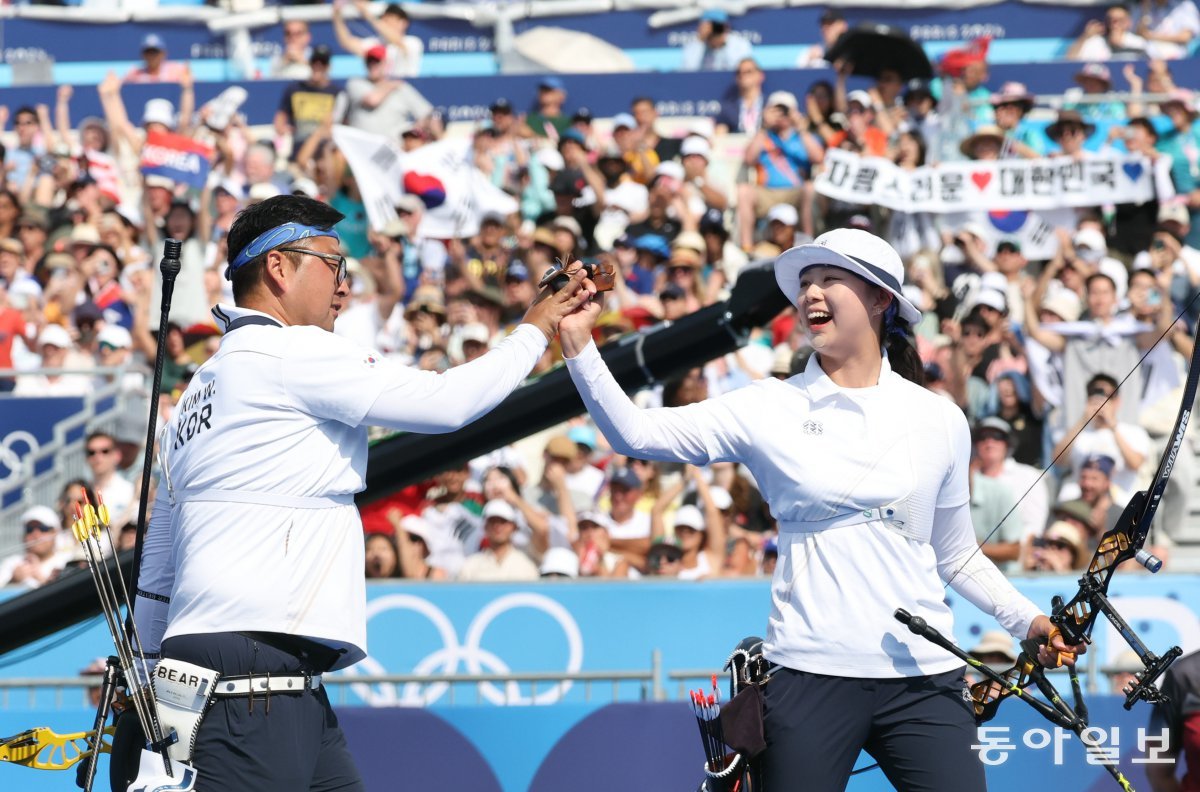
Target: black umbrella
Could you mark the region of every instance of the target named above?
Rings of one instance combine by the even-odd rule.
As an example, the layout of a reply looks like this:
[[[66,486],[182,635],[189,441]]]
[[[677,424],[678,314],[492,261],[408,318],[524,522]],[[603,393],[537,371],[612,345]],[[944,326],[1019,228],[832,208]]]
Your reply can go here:
[[[933,69],[922,47],[901,29],[881,24],[864,23],[844,33],[826,54],[828,62],[846,61],[853,64],[853,75],[877,77],[884,68],[898,71],[905,82],[914,78],[929,79],[933,78]]]

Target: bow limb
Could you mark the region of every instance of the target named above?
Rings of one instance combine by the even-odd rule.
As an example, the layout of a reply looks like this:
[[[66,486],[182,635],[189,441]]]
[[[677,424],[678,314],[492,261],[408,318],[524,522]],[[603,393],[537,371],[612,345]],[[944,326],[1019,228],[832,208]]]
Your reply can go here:
[[[0,739],[0,762],[8,762],[36,769],[51,770],[65,770],[91,755],[89,744],[95,735],[94,731],[59,734],[47,727],[36,727],[10,737]],[[112,743],[101,739],[100,753],[110,753]],[[111,737],[116,728],[111,726],[103,729],[103,735]]]

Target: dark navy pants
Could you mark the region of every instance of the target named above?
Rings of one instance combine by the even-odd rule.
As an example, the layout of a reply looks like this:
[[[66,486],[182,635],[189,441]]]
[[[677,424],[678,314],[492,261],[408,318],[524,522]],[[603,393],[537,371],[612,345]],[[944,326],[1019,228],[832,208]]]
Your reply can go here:
[[[896,789],[906,792],[986,792],[984,767],[971,746],[978,741],[971,706],[963,699],[964,682],[962,670],[932,676],[892,679],[865,679],[827,676],[781,668],[774,674],[764,689],[766,751],[760,759],[766,792],[843,792],[861,750],[869,752]]]
[[[269,709],[263,697],[245,698],[216,699],[201,723],[192,761],[198,772],[196,792],[361,792],[365,789],[348,751],[344,736],[323,688],[299,694],[272,694]],[[181,660],[217,670],[224,676],[301,673],[323,670],[306,667],[303,659],[237,633],[176,636],[162,643],[162,657]]]

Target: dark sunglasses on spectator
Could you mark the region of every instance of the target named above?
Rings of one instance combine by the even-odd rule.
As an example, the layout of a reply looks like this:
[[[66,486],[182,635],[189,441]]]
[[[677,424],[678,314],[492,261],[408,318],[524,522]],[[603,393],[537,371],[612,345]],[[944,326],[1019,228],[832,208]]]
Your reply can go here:
[[[111,453],[114,449],[113,447],[108,447],[106,448],[90,448],[86,449],[86,455],[90,457],[98,455]]]
[[[24,531],[27,535],[36,532],[52,532],[56,530],[55,526],[46,525],[39,522],[30,522],[25,524]]]
[[[106,342],[101,342],[99,345],[99,350],[102,352],[109,352],[116,351],[119,347],[113,345]]]
[[[1008,442],[1008,437],[1004,434],[997,431],[984,431],[979,434],[979,440],[995,440],[1003,442]]]

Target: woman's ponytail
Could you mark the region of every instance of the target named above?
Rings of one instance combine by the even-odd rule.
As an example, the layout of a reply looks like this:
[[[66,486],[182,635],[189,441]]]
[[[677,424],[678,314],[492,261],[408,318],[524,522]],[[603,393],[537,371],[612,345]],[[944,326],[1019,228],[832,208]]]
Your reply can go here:
[[[882,326],[883,346],[888,356],[891,369],[911,382],[923,387],[925,383],[924,367],[916,348],[911,329],[899,316],[899,302],[894,298],[884,313]]]

